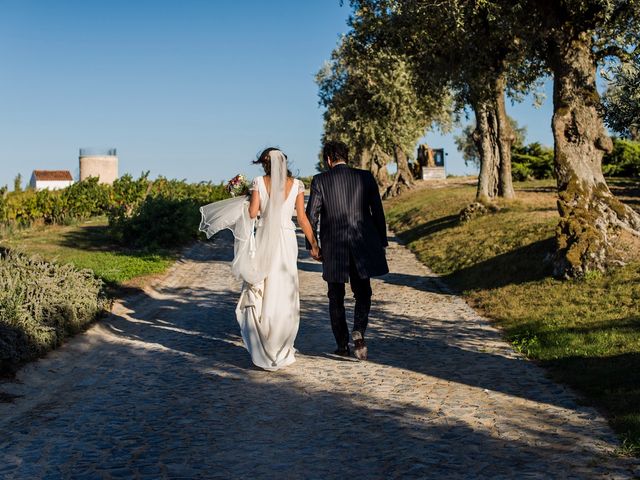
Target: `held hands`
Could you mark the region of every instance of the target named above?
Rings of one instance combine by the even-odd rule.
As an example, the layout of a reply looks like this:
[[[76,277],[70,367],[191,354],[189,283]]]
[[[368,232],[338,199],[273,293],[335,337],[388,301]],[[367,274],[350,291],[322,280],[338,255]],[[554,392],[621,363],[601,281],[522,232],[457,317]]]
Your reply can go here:
[[[317,244],[313,244],[311,248],[310,253],[313,259],[317,261],[322,261],[322,258],[321,251]]]

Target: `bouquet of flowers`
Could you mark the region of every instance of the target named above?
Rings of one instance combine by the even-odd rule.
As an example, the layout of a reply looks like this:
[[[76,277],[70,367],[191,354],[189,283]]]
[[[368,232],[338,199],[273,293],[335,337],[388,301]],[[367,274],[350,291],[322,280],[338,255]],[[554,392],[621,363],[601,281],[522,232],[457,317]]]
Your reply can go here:
[[[246,177],[242,174],[238,174],[229,181],[226,186],[227,190],[232,197],[235,197],[244,195],[248,195],[249,191],[250,185]]]

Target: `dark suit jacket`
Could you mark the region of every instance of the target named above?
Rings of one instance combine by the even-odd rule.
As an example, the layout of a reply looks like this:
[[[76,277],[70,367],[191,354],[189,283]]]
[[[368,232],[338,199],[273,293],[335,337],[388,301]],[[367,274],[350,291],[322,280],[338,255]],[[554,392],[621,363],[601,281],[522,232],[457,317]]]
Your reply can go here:
[[[388,270],[384,247],[388,246],[384,211],[376,182],[370,171],[351,168],[346,165],[338,165],[329,170],[313,177],[311,188],[311,193],[306,211],[315,233],[319,230],[323,261],[323,277],[325,281],[347,283],[349,279],[350,256],[354,259],[358,274],[362,279],[387,274]]]

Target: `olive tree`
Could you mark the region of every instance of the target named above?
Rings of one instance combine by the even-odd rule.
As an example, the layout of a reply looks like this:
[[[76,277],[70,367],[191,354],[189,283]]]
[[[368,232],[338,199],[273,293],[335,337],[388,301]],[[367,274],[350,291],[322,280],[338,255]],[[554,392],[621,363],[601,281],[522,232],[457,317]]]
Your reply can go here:
[[[521,95],[534,85],[541,75],[548,71],[553,77],[553,107],[554,163],[558,189],[558,206],[560,221],[556,232],[557,250],[553,264],[556,276],[575,277],[594,271],[601,271],[619,262],[618,240],[623,231],[635,236],[640,236],[640,215],[613,196],[602,174],[602,156],[612,150],[612,142],[604,128],[601,99],[596,87],[596,73],[599,62],[613,58],[624,60],[637,50],[640,34],[640,0],[450,0],[445,3],[435,0],[352,0],[358,14],[366,19],[363,37],[373,42],[386,42],[407,56],[415,69],[420,94],[446,81],[455,92],[459,104],[471,105],[476,117],[475,143],[481,159],[478,199],[490,198],[506,189],[510,163],[502,160],[514,138],[507,124],[504,109],[504,90]],[[498,157],[503,168],[497,178],[495,174]]]
[[[476,128],[475,124],[468,124],[462,130],[460,134],[455,136],[454,140],[459,151],[461,152],[466,165],[471,164],[480,167],[480,156],[474,139]],[[526,126],[520,127],[514,118],[508,116],[508,120],[511,128],[514,133],[514,140],[512,144],[512,149],[524,146],[527,130]]]
[[[412,186],[414,181],[409,165],[416,143],[433,123],[446,117],[448,112],[446,108],[450,103],[445,97],[436,103],[430,102],[431,97],[419,97],[416,92],[414,74],[405,56],[391,51],[360,43],[356,37],[347,34],[333,54],[331,60],[317,75],[321,105],[327,108],[324,115],[325,125],[324,137],[345,141],[358,154],[361,167],[371,169],[386,197],[394,196]],[[393,179],[389,178],[386,166],[391,158],[396,163],[397,171]]]
[[[626,58],[638,44],[640,9],[640,0],[518,0],[519,16],[515,21],[540,25],[537,30],[529,29],[531,42],[543,41],[546,46],[543,56],[553,75],[553,125],[555,168],[559,196],[558,205],[560,220],[556,233],[558,251],[554,263],[555,275],[571,277],[580,276],[591,271],[602,271],[618,262],[618,236],[623,230],[635,236],[640,235],[640,214],[618,200],[611,192],[603,176],[602,163],[603,155],[612,150],[612,142],[605,129],[601,112],[601,99],[596,87],[596,78],[598,63],[610,57]],[[506,6],[515,3],[504,0]]]
[[[640,51],[629,61],[618,63],[612,70],[613,76],[603,98],[605,121],[610,129],[631,140],[640,141]]]
[[[433,91],[453,90],[458,111],[469,105],[475,113],[475,129],[472,137],[480,159],[480,170],[477,199],[488,202],[498,196],[513,198],[514,193],[511,176],[511,147],[516,138],[506,113],[505,92],[509,92],[514,98],[518,98],[536,84],[536,79],[542,74],[542,63],[536,61],[538,57],[527,53],[529,49],[539,48],[535,42],[523,43],[519,38],[521,27],[513,24],[505,6],[498,2],[490,1],[474,2],[463,0],[452,0],[445,3],[437,0],[354,0],[354,28],[365,41],[389,46],[408,56],[415,71],[419,96],[433,96]]]

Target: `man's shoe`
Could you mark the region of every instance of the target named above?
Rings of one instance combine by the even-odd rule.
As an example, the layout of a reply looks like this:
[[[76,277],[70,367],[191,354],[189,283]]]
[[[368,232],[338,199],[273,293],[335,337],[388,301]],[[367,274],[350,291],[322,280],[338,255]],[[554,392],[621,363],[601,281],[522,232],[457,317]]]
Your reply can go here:
[[[350,356],[350,350],[348,346],[345,348],[338,348],[338,349],[334,351],[334,354],[339,356],[348,357]]]
[[[354,343],[354,353],[355,357],[359,360],[367,360],[368,349],[364,340],[362,333],[358,331],[354,331],[352,334],[352,338]]]

